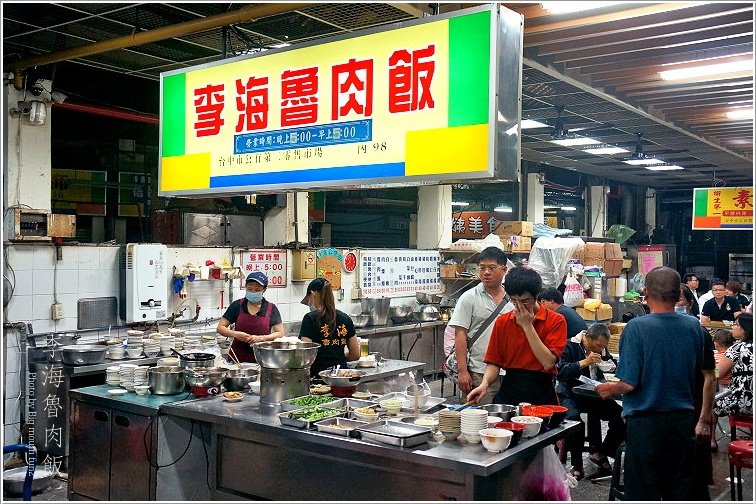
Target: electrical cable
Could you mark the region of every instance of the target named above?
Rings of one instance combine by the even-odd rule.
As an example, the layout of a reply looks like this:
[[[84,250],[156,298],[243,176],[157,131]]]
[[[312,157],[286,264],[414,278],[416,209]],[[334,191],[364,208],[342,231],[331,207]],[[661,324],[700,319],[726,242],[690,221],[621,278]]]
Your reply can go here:
[[[209,464],[209,458],[204,436],[204,431],[201,423],[198,424],[202,441],[202,445],[205,457],[206,465],[206,484],[209,491],[212,492],[212,488],[209,481],[209,473],[210,469]]]
[[[159,465],[156,460],[153,464],[150,454],[152,446],[152,442],[150,440],[150,447],[147,446],[147,438],[148,434],[152,435],[154,421],[160,416],[160,410],[154,415],[152,416],[143,436],[143,444],[147,460],[151,467],[158,469],[168,467],[174,465],[184,457],[192,443],[195,421],[190,419],[191,427],[188,443],[182,454],[175,460],[169,464]],[[181,400],[186,400],[192,392],[189,392],[186,397]]]

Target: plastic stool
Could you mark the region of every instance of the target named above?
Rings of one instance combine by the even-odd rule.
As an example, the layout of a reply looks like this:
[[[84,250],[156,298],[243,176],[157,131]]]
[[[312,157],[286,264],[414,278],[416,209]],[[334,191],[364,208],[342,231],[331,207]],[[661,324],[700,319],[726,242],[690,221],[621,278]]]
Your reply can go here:
[[[620,483],[622,472],[622,461],[625,449],[625,444],[624,442],[619,445],[616,453],[614,463],[611,480],[609,496],[609,500],[624,500],[624,483]]]
[[[735,413],[728,416],[730,428],[731,432],[730,433],[731,441],[737,441],[737,427],[748,428],[751,432],[751,433],[748,439],[752,438],[753,426],[753,417],[749,414]]]
[[[742,468],[753,469],[753,440],[737,440],[730,442],[728,451],[729,455],[730,488],[731,500],[735,500],[735,469],[737,469],[737,480],[738,500],[743,500],[742,487],[742,476],[741,474]]]

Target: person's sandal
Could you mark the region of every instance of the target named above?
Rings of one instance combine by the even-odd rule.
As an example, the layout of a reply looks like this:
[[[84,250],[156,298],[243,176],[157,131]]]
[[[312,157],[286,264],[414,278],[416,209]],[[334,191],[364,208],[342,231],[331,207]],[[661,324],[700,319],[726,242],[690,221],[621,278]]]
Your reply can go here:
[[[610,474],[612,471],[612,467],[606,455],[600,458],[595,458],[592,454],[588,459],[593,463],[598,466],[600,473],[605,474]]]
[[[583,468],[573,467],[570,471],[570,475],[576,479],[578,481],[582,480],[585,476]]]

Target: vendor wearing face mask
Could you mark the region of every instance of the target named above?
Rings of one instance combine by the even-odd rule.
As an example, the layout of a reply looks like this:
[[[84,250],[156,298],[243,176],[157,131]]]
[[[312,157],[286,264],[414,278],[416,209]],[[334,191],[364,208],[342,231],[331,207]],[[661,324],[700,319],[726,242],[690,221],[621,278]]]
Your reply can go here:
[[[264,293],[267,288],[268,282],[267,276],[261,272],[251,272],[245,280],[246,293],[244,298],[232,302],[222,317],[216,329],[218,334],[233,338],[232,348],[241,362],[255,362],[254,352],[250,345],[260,342],[271,341],[284,336],[284,327],[280,313],[275,305],[264,299]]]
[[[322,278],[317,278],[308,285],[306,294],[301,303],[309,306],[310,310],[303,318],[299,335],[300,339],[305,342],[312,342],[320,344],[316,358],[310,369],[311,376],[317,376],[320,371],[339,365],[346,368],[347,362],[359,359],[360,355],[359,343],[352,320],[349,316],[335,308],[335,301],[331,285],[328,281]]]

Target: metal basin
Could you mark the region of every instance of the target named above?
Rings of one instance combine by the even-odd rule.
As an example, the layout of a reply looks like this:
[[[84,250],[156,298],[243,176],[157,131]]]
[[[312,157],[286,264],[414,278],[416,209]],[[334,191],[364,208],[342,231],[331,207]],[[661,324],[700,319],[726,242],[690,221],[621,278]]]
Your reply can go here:
[[[103,362],[107,351],[107,347],[103,345],[68,345],[60,348],[63,363],[70,365],[86,365],[97,364]]]
[[[177,366],[156,366],[148,369],[148,382],[151,388],[152,394],[159,395],[171,395],[181,393],[184,389],[185,385],[184,372],[184,368]]]
[[[362,313],[369,315],[368,325],[373,326],[379,326],[387,324],[391,298],[364,298],[360,300]]]
[[[273,342],[255,343],[252,347],[257,362],[264,368],[277,369],[297,369],[310,367],[314,361],[317,355],[318,349],[322,345],[315,343],[298,341],[289,343],[285,342]]]
[[[366,374],[364,371],[344,370],[339,371],[339,375],[344,375],[348,374],[353,376],[331,376],[331,369],[320,371],[319,376],[323,379],[326,384],[337,387],[352,387],[357,385]]]
[[[257,378],[259,371],[251,368],[245,369],[228,369],[226,375],[227,376],[223,382],[223,385],[226,390],[233,391],[242,391],[247,390],[249,383]]]
[[[5,493],[15,495],[22,495],[24,483],[28,467],[24,466],[3,471],[3,488]],[[33,494],[40,492],[49,486],[52,482],[55,474],[54,471],[46,469],[43,467],[36,467],[34,474],[31,489]]]
[[[366,327],[370,319],[370,314],[359,314],[357,315],[349,315],[353,322],[355,328],[361,328]]]
[[[488,404],[479,406],[480,409],[488,410],[490,416],[496,416],[501,417],[505,421],[509,421],[512,417],[517,415],[517,407],[513,405],[501,404]]]
[[[416,311],[412,313],[414,319],[419,322],[428,322],[438,320],[440,317],[440,311],[438,307],[434,305],[430,304],[425,304],[419,306]]]
[[[220,385],[223,382],[227,375],[227,369],[215,367],[217,368],[190,368],[185,370],[185,382],[191,387],[211,387]]]
[[[442,298],[440,295],[430,294],[422,292],[416,292],[416,300],[421,304],[435,304],[440,303]]]
[[[180,360],[180,365],[185,368],[205,368],[212,367],[215,362],[215,355],[211,353],[182,353]]]

